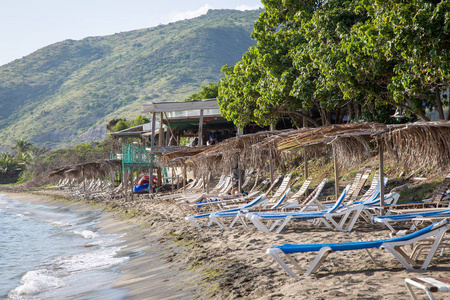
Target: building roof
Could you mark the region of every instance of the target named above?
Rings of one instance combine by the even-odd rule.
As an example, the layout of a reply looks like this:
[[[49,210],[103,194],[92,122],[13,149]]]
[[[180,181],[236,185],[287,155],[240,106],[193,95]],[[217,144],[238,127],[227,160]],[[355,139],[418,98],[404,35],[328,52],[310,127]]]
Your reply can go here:
[[[218,110],[219,106],[216,98],[210,99],[189,101],[175,102],[176,101],[168,102],[153,102],[144,104],[142,113],[153,113],[170,112],[174,112],[194,110]]]

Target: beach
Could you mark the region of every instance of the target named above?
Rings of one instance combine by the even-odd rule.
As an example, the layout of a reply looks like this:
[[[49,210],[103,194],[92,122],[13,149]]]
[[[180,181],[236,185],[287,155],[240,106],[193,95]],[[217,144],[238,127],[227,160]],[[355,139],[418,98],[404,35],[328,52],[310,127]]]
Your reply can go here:
[[[170,299],[199,298],[232,299],[236,298],[257,299],[406,299],[410,297],[404,285],[404,279],[412,277],[446,277],[450,271],[450,257],[444,252],[444,256],[435,256],[427,271],[408,272],[392,255],[379,249],[368,249],[378,264],[375,265],[365,250],[336,252],[330,255],[316,274],[306,277],[290,278],[266,252],[269,247],[289,243],[310,243],[341,242],[389,238],[389,231],[377,226],[358,221],[352,232],[348,233],[330,230],[325,227],[315,227],[306,222],[296,222],[296,228],[289,227],[281,234],[267,234],[254,230],[247,232],[241,224],[236,225],[231,229],[225,231],[214,225],[200,230],[183,219],[186,214],[170,201],[160,201],[141,196],[127,202],[122,199],[108,201],[108,203],[82,202],[77,200],[63,201],[70,205],[81,206],[107,211],[101,225],[105,232],[127,233],[127,247],[144,251],[146,254],[133,259],[123,267],[123,274],[115,286],[128,290],[127,295],[130,299]],[[301,267],[307,269],[316,253],[304,253],[296,256]],[[34,190],[33,194],[67,197],[61,190]],[[44,197],[37,197],[34,201],[51,201]],[[294,270],[298,275],[302,275],[300,271]],[[30,197],[21,195],[16,197]]]

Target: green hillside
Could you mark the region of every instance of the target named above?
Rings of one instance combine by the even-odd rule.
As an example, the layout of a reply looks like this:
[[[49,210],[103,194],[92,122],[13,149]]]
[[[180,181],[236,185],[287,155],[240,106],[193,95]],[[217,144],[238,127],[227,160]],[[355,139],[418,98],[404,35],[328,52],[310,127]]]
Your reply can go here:
[[[51,147],[63,147],[85,141],[102,139],[106,132],[105,125],[111,119],[120,117],[135,118],[142,109],[142,103],[150,101],[181,101],[191,94],[200,90],[199,86],[218,81],[221,67],[225,64],[233,64],[240,60],[243,53],[254,43],[249,36],[261,11],[210,10],[207,14],[194,19],[186,20],[155,27],[101,37],[91,37],[78,41],[68,40],[45,47],[25,57],[0,67],[0,149],[7,150],[18,138],[24,138],[36,144]]]

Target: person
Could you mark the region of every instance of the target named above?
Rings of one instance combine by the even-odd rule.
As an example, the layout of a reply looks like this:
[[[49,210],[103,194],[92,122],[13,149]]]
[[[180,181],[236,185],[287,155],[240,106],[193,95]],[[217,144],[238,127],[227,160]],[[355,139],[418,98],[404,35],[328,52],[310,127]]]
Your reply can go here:
[[[216,141],[213,135],[210,135],[209,139],[207,143],[207,145],[215,145],[216,143]]]
[[[199,140],[197,136],[191,143],[190,146],[193,147],[199,146],[198,145],[198,140]]]

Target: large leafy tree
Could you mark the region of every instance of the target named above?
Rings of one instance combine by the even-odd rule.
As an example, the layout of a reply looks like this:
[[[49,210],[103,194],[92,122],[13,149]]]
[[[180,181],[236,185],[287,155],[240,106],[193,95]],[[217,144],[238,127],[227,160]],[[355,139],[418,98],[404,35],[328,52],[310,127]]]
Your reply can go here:
[[[330,123],[330,112],[334,113],[336,122],[340,121],[345,111],[351,119],[354,111],[357,118],[368,120],[388,121],[394,107],[404,108],[410,116],[428,120],[425,109],[432,108],[438,110],[440,118],[444,118],[443,107],[449,104],[447,99],[441,99],[439,90],[449,85],[450,73],[449,33],[450,15],[449,0],[438,1],[434,0],[373,0],[331,0],[327,1],[263,1],[265,9],[256,24],[253,36],[257,41],[257,45],[249,50],[234,68],[227,66],[222,70],[225,75],[219,86],[219,103],[225,116],[240,126],[252,121],[265,125],[271,124],[282,114],[301,116],[313,125]],[[322,120],[316,122],[310,117],[313,110],[319,111]]]
[[[255,25],[255,29],[252,37],[257,40],[257,45],[244,54],[243,58],[234,68],[228,67],[223,68],[225,79],[220,82],[218,98],[222,113],[241,127],[251,121],[264,125],[274,124],[280,115],[289,115],[302,117],[308,120],[311,124],[318,125],[316,121],[310,117],[306,109],[311,106],[304,99],[300,99],[291,93],[298,72],[293,63],[292,50],[299,44],[306,42],[299,29],[303,21],[309,18],[316,9],[321,6],[321,1],[262,1],[265,7],[265,11],[260,16]]]

